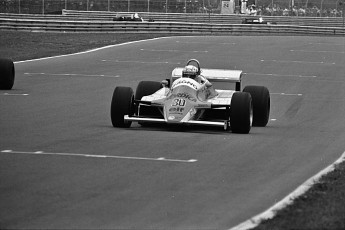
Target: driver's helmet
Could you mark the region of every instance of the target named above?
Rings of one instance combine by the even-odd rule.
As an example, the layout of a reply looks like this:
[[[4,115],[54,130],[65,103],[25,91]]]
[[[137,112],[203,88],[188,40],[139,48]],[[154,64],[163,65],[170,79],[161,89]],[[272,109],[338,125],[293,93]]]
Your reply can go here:
[[[197,77],[198,73],[198,68],[192,65],[189,65],[185,66],[185,67],[182,72],[182,77],[186,77],[194,79]]]

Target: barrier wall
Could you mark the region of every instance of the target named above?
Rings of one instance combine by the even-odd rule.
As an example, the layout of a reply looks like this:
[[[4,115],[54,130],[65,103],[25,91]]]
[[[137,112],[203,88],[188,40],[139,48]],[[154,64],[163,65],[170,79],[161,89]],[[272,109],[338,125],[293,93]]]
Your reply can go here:
[[[250,18],[251,16],[238,15],[234,14],[230,15],[212,14],[198,14],[196,13],[192,14],[170,13],[167,14],[163,13],[150,13],[144,12],[138,14],[146,20],[152,19],[156,22],[191,22],[225,24],[240,24],[244,18]],[[56,20],[67,20],[82,21],[86,20],[99,21],[111,21],[116,15],[129,14],[129,13],[98,11],[83,11],[63,10],[61,15],[43,15],[21,14],[0,14],[0,18],[22,18],[33,19]],[[344,23],[343,18],[339,17],[326,18],[314,17],[298,17],[276,16],[264,16],[263,19],[269,22],[275,22],[282,25],[295,25],[331,27],[344,27]]]
[[[220,35],[264,34],[275,35],[328,35],[345,36],[345,28],[335,27],[321,27],[309,26],[287,25],[270,25],[228,24],[193,23],[185,22],[124,22],[102,21],[94,21],[90,20],[86,21],[64,20],[28,19],[20,19],[0,18],[0,30],[34,31],[45,32],[96,32],[119,33],[143,33],[186,34]]]

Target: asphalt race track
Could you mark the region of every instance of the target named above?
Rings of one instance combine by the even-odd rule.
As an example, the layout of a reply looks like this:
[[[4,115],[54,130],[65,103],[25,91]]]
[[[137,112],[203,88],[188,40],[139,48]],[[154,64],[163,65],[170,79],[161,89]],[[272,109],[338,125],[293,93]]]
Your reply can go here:
[[[340,37],[258,37],[254,36],[216,37],[177,37],[157,39],[111,47],[88,53],[20,63],[16,63],[16,81],[12,91],[0,91],[0,228],[11,228],[128,229],[228,229],[267,209],[287,195],[306,180],[336,160],[345,150],[345,75],[345,39]],[[233,134],[217,128],[188,127],[179,129],[166,127],[143,127],[134,123],[130,129],[113,128],[110,119],[110,102],[115,86],[130,86],[135,89],[140,80],[161,80],[169,77],[175,66],[182,66],[191,58],[197,58],[203,67],[244,70],[243,85],[266,85],[271,92],[271,115],[267,128],[254,127],[248,135]]]

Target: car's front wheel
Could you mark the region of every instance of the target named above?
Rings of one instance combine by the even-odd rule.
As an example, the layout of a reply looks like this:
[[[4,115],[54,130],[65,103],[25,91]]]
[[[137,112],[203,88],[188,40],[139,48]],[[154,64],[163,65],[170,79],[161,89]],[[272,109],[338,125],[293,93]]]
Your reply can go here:
[[[125,115],[133,115],[134,108],[134,104],[133,102],[134,98],[134,94],[132,88],[128,87],[116,87],[113,93],[113,95],[111,103],[111,117],[112,125],[115,127],[130,127],[132,122],[130,121],[125,121],[124,118]]]
[[[15,70],[13,61],[8,59],[4,59],[0,58],[0,89],[3,90],[11,90],[14,84],[15,74]]]
[[[245,92],[235,92],[232,97],[231,101],[230,114],[230,126],[233,133],[238,133],[245,134],[249,133],[250,130],[252,125],[253,116],[252,99],[250,94]]]
[[[243,93],[244,92],[250,93],[252,98],[253,104],[253,126],[264,127],[266,126],[269,120],[270,108],[270,96],[269,91],[266,87],[262,86],[247,86],[243,89]]]

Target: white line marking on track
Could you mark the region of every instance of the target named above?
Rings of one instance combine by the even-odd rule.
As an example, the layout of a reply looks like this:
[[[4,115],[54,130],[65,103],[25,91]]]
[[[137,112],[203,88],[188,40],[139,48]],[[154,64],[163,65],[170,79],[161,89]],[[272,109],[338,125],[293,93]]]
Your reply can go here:
[[[306,78],[315,78],[318,76],[312,75],[294,75],[282,74],[266,73],[268,74],[262,73],[244,73],[242,74],[249,75],[260,75],[265,76],[280,77],[291,77]]]
[[[193,163],[199,161],[196,159],[183,160],[181,159],[170,159],[162,157],[158,158],[154,158],[136,157],[121,156],[107,155],[86,154],[70,153],[53,153],[41,151],[30,152],[20,151],[6,150],[2,150],[1,153],[21,154],[41,155],[49,155],[68,156],[84,157],[99,158],[110,158],[119,159],[138,160],[156,161],[171,162],[189,163]]]
[[[332,62],[334,63],[320,62],[315,62],[301,61],[285,60],[261,60],[261,62],[270,62],[285,63],[293,63],[308,64],[323,64],[330,65],[334,65],[337,63]]]
[[[78,55],[85,54],[101,50],[115,47],[127,45],[137,43],[149,41],[159,40],[161,39],[172,38],[170,37],[160,37],[158,38],[148,39],[135,41],[118,44],[110,45],[102,47],[89,50],[76,53],[61,55],[54,56],[41,58],[14,62],[16,64],[24,63],[29,62],[46,60],[56,58],[73,56]]]
[[[345,52],[333,51],[315,51],[301,50],[289,50],[292,52],[300,52],[315,53],[335,53],[344,54]]]
[[[313,42],[309,43],[309,45],[315,45],[313,44],[322,45],[338,45],[342,46],[345,44],[335,43],[320,43],[322,42],[316,43],[311,43]]]
[[[0,94],[2,96],[27,96],[30,94],[22,94],[8,93],[2,93],[4,94]]]
[[[314,185],[319,182],[320,178],[325,175],[333,171],[337,165],[345,161],[345,151],[336,161],[315,175],[307,180],[292,192],[280,201],[263,212],[245,221],[234,227],[230,228],[230,230],[245,230],[254,228],[258,226],[263,220],[272,219],[276,215],[277,211],[281,210],[293,203],[294,200],[305,193]]]
[[[176,41],[176,43],[191,44],[206,44],[221,45],[236,45],[236,43],[222,43],[206,42],[194,42]]]
[[[182,64],[179,62],[176,63],[172,62],[155,62],[139,61],[129,61],[113,60],[102,60],[102,62],[109,62],[124,63],[131,63],[146,64]]]
[[[117,75],[96,75],[80,74],[76,74],[66,73],[62,74],[52,73],[24,73],[24,75],[38,75],[55,76],[63,76],[72,77],[76,76],[87,77],[104,77],[117,78],[121,76]]]
[[[208,51],[199,51],[193,50],[195,51],[181,50],[164,50],[148,49],[140,49],[141,51],[156,52],[184,52],[191,53],[189,52],[194,53],[208,53]]]
[[[275,95],[290,96],[303,96],[303,94],[299,94],[287,93],[270,93],[271,95]]]

